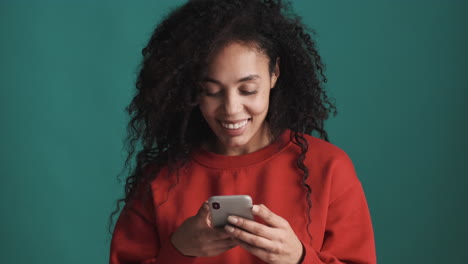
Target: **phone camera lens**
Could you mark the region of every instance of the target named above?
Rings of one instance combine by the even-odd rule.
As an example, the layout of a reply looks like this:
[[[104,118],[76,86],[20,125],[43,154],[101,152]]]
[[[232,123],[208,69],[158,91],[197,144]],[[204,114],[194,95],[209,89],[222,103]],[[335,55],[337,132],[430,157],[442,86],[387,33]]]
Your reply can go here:
[[[213,202],[212,205],[213,209],[220,209],[220,204],[217,202]]]

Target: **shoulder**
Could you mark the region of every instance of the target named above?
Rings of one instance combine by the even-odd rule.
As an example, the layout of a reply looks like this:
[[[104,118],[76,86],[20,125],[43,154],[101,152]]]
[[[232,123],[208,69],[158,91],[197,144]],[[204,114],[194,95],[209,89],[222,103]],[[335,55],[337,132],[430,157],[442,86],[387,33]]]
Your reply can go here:
[[[308,150],[304,162],[311,173],[310,181],[314,181],[318,184],[320,181],[320,186],[328,186],[330,189],[330,198],[333,199],[350,188],[360,185],[360,182],[357,176],[354,165],[350,157],[344,150],[333,144],[322,139],[312,136],[303,134],[303,136],[306,140],[308,145]]]
[[[308,146],[308,151],[307,156],[316,160],[324,162],[329,162],[335,160],[342,160],[346,162],[351,162],[350,158],[344,150],[337,146],[331,143],[317,137],[306,134],[300,134],[306,139]]]

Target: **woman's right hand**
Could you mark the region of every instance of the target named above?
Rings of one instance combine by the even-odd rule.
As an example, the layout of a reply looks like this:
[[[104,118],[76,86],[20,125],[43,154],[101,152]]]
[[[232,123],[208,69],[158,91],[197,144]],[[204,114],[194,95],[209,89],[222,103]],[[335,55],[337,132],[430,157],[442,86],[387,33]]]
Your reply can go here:
[[[208,257],[218,255],[236,246],[236,242],[225,232],[223,228],[212,228],[210,219],[209,206],[207,202],[204,202],[195,216],[190,217],[181,224],[171,236],[171,241],[174,247],[181,253],[186,256]]]

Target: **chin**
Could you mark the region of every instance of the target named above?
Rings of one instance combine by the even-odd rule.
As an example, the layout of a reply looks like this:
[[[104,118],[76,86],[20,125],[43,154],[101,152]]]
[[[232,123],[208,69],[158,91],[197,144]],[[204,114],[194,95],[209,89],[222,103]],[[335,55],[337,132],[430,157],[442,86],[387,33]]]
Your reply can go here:
[[[236,148],[246,146],[249,141],[248,139],[244,138],[233,138],[231,139],[225,140],[225,141],[221,143],[227,148]]]

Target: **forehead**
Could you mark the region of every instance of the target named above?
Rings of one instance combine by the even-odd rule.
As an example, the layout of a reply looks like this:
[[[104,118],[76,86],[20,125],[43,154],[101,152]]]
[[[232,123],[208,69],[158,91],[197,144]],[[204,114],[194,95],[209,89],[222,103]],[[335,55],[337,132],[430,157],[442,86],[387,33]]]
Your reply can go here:
[[[250,75],[263,75],[268,74],[268,70],[269,58],[264,53],[259,51],[255,46],[233,42],[222,47],[212,56],[207,68],[207,75],[214,78],[221,79],[241,78]]]

